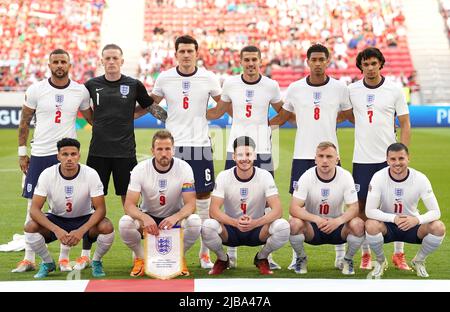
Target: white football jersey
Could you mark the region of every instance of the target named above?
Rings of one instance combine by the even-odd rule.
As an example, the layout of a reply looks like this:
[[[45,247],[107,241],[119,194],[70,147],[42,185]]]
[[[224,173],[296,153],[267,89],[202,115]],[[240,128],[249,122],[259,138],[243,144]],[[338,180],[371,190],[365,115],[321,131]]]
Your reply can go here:
[[[268,197],[279,194],[272,175],[268,171],[255,167],[253,176],[248,180],[242,180],[238,178],[235,171],[237,167],[234,167],[220,172],[216,180],[215,187],[211,195],[224,199],[224,212],[229,216],[236,219],[240,217],[245,213],[255,219],[262,217],[265,211],[266,201]]]
[[[61,88],[51,85],[49,79],[37,82],[30,86],[26,92],[26,97],[25,106],[35,110],[35,116],[36,120],[34,134],[31,143],[31,155],[38,156],[47,156],[57,154],[57,148],[56,143],[61,139],[65,137],[76,138],[76,121],[78,110],[85,110],[89,108],[90,102],[90,96],[88,91],[84,85],[71,80],[67,87]]]
[[[259,80],[254,83],[249,83],[244,81],[242,75],[238,75],[228,78],[224,83],[221,99],[226,102],[232,102],[233,114],[233,118],[227,151],[233,153],[233,143],[236,138],[240,136],[249,136],[256,142],[256,153],[261,154],[267,154],[271,153],[271,130],[268,124],[268,119],[269,105],[272,103],[277,103],[281,101],[281,94],[279,86],[277,82],[267,77],[261,75]]]
[[[300,178],[294,191],[293,196],[304,201],[305,201],[305,207],[308,212],[325,218],[335,218],[340,216],[344,213],[344,208],[343,204],[352,204],[358,202],[357,194],[354,181],[351,173],[337,165],[335,177],[328,181],[322,180],[318,175],[315,167],[308,169]]]
[[[324,141],[330,141],[338,147],[336,131],[336,119],[339,111],[351,109],[348,96],[348,88],[342,83],[333,78],[328,77],[326,82],[321,86],[310,85],[306,77],[290,84],[287,91],[283,107],[287,111],[295,113],[297,126],[294,154],[294,159],[314,159],[316,154],[316,149],[319,144]]]
[[[379,215],[382,216],[380,221],[393,222],[396,215],[406,215],[418,217],[421,225],[423,222],[424,217],[421,217],[417,208],[419,199],[426,200],[435,196],[430,182],[424,174],[410,167],[408,175],[403,181],[397,181],[392,178],[389,173],[389,166],[375,173],[369,185],[367,201],[366,206],[368,210],[372,207],[380,210],[385,213]],[[371,205],[372,201],[381,203],[379,205]],[[439,211],[439,206],[435,207],[430,206],[426,209],[434,208]]]
[[[103,189],[103,185],[97,172],[93,169],[80,163],[80,169],[77,175],[73,178],[67,179],[63,177],[60,171],[60,164],[56,164],[44,170],[39,177],[34,193],[36,195],[47,197],[49,212],[55,215],[66,218],[71,218],[83,216],[94,213],[91,203],[91,198],[105,195]]]
[[[173,158],[173,162],[169,170],[165,172],[158,171],[155,167],[154,162],[154,157],[141,162],[132,170],[128,190],[141,193],[142,201],[140,208],[143,211],[155,217],[162,218],[168,217],[178,212],[183,206],[182,192],[195,192],[193,171],[187,162],[178,158]]]
[[[220,96],[221,90],[218,78],[211,72],[203,68],[197,68],[195,72],[191,75],[183,75],[175,67],[160,74],[155,83],[152,93],[160,97],[164,97],[167,103],[168,111],[168,116],[166,122],[166,129],[172,133],[175,141],[175,146],[211,146],[208,131],[208,123],[206,117],[206,113],[210,96]]]
[[[389,145],[396,142],[394,123],[395,114],[399,116],[409,114],[408,107],[401,89],[392,82],[384,78],[378,87],[370,87],[364,84],[363,79],[352,84],[349,87],[350,100],[353,107],[353,113],[355,117],[355,139],[353,161],[355,163],[383,163],[386,159],[386,150]]]

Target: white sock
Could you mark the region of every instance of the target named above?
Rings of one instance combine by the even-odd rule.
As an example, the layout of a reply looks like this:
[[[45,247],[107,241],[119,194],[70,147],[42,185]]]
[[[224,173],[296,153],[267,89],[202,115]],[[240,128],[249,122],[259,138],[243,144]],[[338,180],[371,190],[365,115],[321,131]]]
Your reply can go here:
[[[222,238],[221,240],[220,233],[222,232],[222,228],[218,221],[213,219],[209,219],[204,221],[202,226],[201,235],[204,242],[206,246],[216,254],[218,259],[223,261],[227,261],[227,255],[223,247]]]
[[[112,233],[106,234],[100,234],[97,239],[97,247],[94,253],[93,259],[91,260],[96,261],[100,261],[102,257],[106,254],[111,247],[113,243],[115,234],[114,230]]]
[[[232,258],[237,259],[237,251],[238,251],[237,247],[228,247],[227,249],[227,253],[231,259]]]
[[[127,245],[134,253],[136,258],[144,259],[144,250],[141,244],[141,235],[139,231],[140,225],[138,221],[133,219],[127,215],[125,215],[120,219],[119,224],[119,230],[120,236],[125,245]]]
[[[25,239],[28,244],[29,244],[33,251],[39,255],[45,263],[49,263],[53,262],[53,260],[51,256],[45,243],[45,240],[43,236],[39,233],[29,233],[25,232]]]
[[[184,237],[184,254],[191,247],[200,236],[201,228],[201,221],[200,217],[196,214],[191,214],[189,217],[184,220],[183,219]]]
[[[29,262],[35,263],[36,261],[35,257],[35,253],[26,241],[25,239],[25,251],[24,260],[31,261]],[[24,225],[29,221],[31,220],[30,214],[30,210],[32,201],[33,200],[29,199],[27,201],[27,208],[26,217]]]
[[[354,256],[357,251],[361,246],[365,238],[364,236],[358,237],[351,234],[350,233],[347,237],[348,250],[347,251],[345,255],[345,258],[348,259],[353,259]]]
[[[266,243],[258,254],[258,259],[266,259],[270,253],[279,249],[289,241],[290,226],[287,220],[283,219],[277,219],[270,225],[269,230],[270,235],[267,240]]]
[[[197,213],[201,219],[202,223],[206,220],[209,219],[209,212],[210,198],[206,199],[197,199],[196,201]],[[209,251],[201,239],[200,241],[201,247],[200,246],[199,258],[203,255],[208,255],[209,257]]]
[[[61,243],[60,245],[60,249],[59,260],[65,259],[69,259],[70,247]]]
[[[91,250],[90,249],[86,250],[87,249],[82,249],[81,255],[82,257],[84,256],[90,258],[91,252]]]
[[[304,242],[305,238],[304,234],[299,234],[297,235],[290,235],[289,240],[294,252],[293,257],[295,254],[295,257],[306,257],[306,254],[304,248]]]
[[[345,255],[345,249],[346,245],[345,243],[343,244],[335,245],[336,260],[337,259],[343,259]]]
[[[370,246],[366,239],[363,243],[361,247],[362,256],[363,255],[369,253],[370,255],[371,249],[370,251]]]
[[[366,241],[369,243],[370,247],[374,252],[376,256],[378,262],[383,262],[385,259],[384,250],[383,252],[384,239],[382,233],[379,233],[375,235],[371,235],[366,232]]]
[[[445,236],[446,235],[440,236],[436,236],[432,234],[428,234],[423,238],[421,246],[415,257],[415,260],[420,261],[424,261],[428,255],[437,249],[441,244]]]
[[[394,242],[394,252],[395,254],[400,253],[404,253],[404,242]]]

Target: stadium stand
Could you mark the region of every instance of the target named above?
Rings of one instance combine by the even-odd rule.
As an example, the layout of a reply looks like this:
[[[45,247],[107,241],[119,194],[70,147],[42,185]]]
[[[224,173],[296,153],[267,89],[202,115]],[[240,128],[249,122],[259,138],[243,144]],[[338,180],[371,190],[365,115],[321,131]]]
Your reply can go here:
[[[48,0],[0,0],[0,39],[1,43],[0,50],[0,89],[4,91],[12,91],[23,90],[32,83],[45,77],[47,71],[48,53],[55,48],[63,48],[70,52],[74,66],[72,70],[72,78],[77,81],[84,81],[94,76],[97,65],[102,13],[106,0],[78,0],[70,1]]]
[[[256,44],[263,50],[265,74],[278,81],[281,87],[286,87],[293,81],[306,75],[305,62],[307,48],[314,42],[324,42],[331,50],[333,57],[329,70],[329,74],[349,82],[359,77],[359,71],[353,64],[358,51],[368,46],[380,47],[387,58],[384,74],[395,77],[400,83],[407,84],[407,78],[414,70],[406,38],[405,18],[399,0],[371,0],[363,2],[352,0],[244,0],[237,1],[207,0],[201,1],[179,0],[170,1],[146,0],[144,39],[146,46],[140,63],[139,75],[149,88],[153,80],[162,69],[173,66],[173,38],[182,33],[190,33],[200,41],[200,64],[222,75],[239,73],[238,61],[240,48],[248,44]]]

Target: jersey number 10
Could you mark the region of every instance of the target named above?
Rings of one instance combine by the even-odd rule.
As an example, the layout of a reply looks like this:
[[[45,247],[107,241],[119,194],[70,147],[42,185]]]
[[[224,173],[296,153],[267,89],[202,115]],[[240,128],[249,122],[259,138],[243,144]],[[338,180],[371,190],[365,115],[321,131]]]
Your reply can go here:
[[[324,214],[325,215],[329,213],[329,205],[327,204],[321,204],[320,207],[320,214]]]

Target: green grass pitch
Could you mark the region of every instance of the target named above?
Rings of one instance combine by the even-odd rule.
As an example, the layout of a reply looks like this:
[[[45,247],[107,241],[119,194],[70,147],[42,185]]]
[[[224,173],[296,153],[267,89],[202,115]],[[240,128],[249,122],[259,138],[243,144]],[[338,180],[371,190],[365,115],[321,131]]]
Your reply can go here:
[[[446,157],[450,151],[450,129],[420,129],[415,128],[412,133],[410,166],[425,173],[431,181],[441,209],[443,222],[448,226],[450,221],[448,209],[450,205],[450,160]],[[21,197],[21,181],[22,175],[18,168],[17,147],[17,130],[0,130],[0,163],[0,244],[6,243],[11,240],[14,233],[21,233],[25,216],[26,200]],[[334,247],[330,245],[313,247],[306,244],[306,250],[309,259],[307,275],[301,277],[286,269],[291,259],[291,249],[288,244],[274,254],[274,258],[284,269],[276,271],[272,277],[283,278],[345,278],[334,266]],[[113,186],[109,185],[110,193],[107,197],[107,214],[116,228],[116,238],[111,250],[104,258],[104,266],[108,279],[128,279],[132,264],[131,252],[121,241],[117,231],[118,220],[123,214],[119,199],[113,193]],[[295,134],[295,129],[283,129],[274,133],[274,140],[279,142],[279,154],[274,156],[279,165],[275,174],[284,210],[284,217],[288,218],[288,207],[290,199],[288,189]],[[428,258],[427,268],[431,279],[450,279],[450,245],[449,240],[445,239],[442,246]],[[261,277],[252,263],[258,248],[240,247],[238,251],[238,268],[227,270],[220,278],[250,278]],[[0,281],[33,280],[34,272],[15,274],[9,272],[23,256],[23,252],[5,253],[1,252],[0,257]],[[344,168],[351,170],[351,163],[353,148],[353,129],[338,129],[341,159]],[[150,154],[150,142],[155,129],[137,129],[136,135],[138,159]],[[187,254],[187,261],[191,274],[189,278],[208,278],[207,272],[199,267],[197,255],[199,248],[198,241]],[[415,273],[394,270],[391,266],[383,278],[399,279],[416,279]],[[82,162],[85,162],[91,135],[90,130],[80,130],[78,135],[82,145]],[[226,148],[219,143],[215,148],[215,159],[215,166],[216,174],[222,170],[224,163],[222,154]],[[419,246],[406,244],[405,249],[408,260],[412,259]],[[219,129],[212,129],[212,135],[214,142],[220,142],[224,131]],[[49,279],[67,279],[67,274],[58,271],[50,274]],[[53,256],[57,260],[59,249],[59,243],[55,242],[49,245]],[[368,272],[357,269],[354,278],[366,279]],[[71,250],[71,261],[80,255],[80,245]],[[386,255],[390,258],[393,250],[393,243],[385,246]],[[82,272],[81,279],[91,279],[90,269]],[[355,258],[355,265],[359,266],[359,253]],[[421,203],[420,210],[425,209]]]

